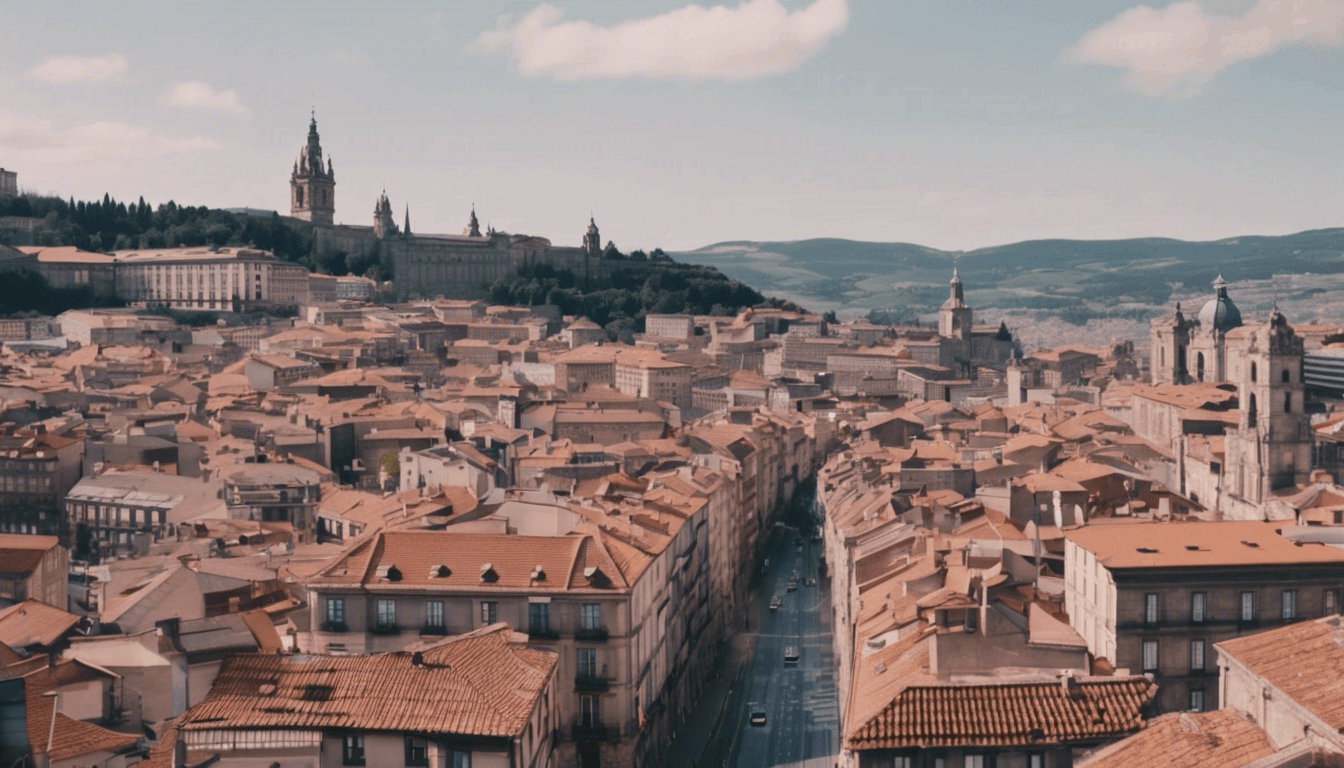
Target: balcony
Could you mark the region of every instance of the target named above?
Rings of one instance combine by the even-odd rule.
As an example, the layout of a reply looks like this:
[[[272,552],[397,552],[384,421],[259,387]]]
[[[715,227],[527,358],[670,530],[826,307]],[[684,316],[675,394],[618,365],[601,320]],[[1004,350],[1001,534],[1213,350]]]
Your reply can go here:
[[[594,628],[581,628],[575,631],[575,640],[582,642],[590,642],[601,643],[606,642],[609,638],[609,631],[604,627],[596,627]]]
[[[538,641],[556,641],[560,639],[559,633],[550,627],[529,627],[528,632],[529,640]]]
[[[608,678],[595,675],[578,674],[575,679],[575,690],[579,692],[608,692],[611,682]]]
[[[420,634],[426,636],[446,636],[448,633],[446,626],[441,624],[427,624],[421,627]]]
[[[615,729],[606,726],[600,722],[592,720],[578,720],[572,728],[572,736],[575,741],[604,741],[616,736]]]
[[[345,633],[349,631],[346,623],[342,621],[328,621],[321,624],[321,631],[331,633]]]
[[[398,625],[392,624],[375,624],[369,627],[369,633],[377,635],[397,635],[401,633],[401,629]]]

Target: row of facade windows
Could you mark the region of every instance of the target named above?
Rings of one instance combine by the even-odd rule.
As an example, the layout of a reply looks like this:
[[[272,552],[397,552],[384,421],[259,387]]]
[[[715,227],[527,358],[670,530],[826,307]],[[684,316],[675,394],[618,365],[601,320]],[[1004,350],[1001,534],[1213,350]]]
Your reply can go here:
[[[366,759],[364,737],[360,734],[347,734],[342,737],[342,764],[348,766],[366,766]],[[410,768],[429,766],[428,741],[422,738],[407,736],[404,739],[404,765]],[[453,749],[450,753],[451,758],[448,762],[449,768],[471,768],[471,753]]]
[[[1253,591],[1242,591],[1239,596],[1237,620],[1243,622],[1252,622],[1260,619],[1257,593]],[[1193,592],[1190,596],[1189,620],[1193,623],[1200,623],[1212,620],[1210,613],[1207,592]],[[1299,617],[1298,594],[1296,589],[1285,589],[1280,592],[1279,619],[1292,620]],[[1143,620],[1145,624],[1159,624],[1162,620],[1160,593],[1146,593],[1144,597],[1144,607]],[[1323,591],[1322,604],[1322,615],[1331,615],[1338,614],[1340,610],[1340,595],[1338,589],[1328,589]]]
[[[551,632],[548,603],[528,603],[528,631],[532,634],[547,634]],[[397,601],[390,598],[375,599],[375,628],[391,629],[397,627]],[[602,621],[602,605],[598,603],[583,603],[580,607],[580,629],[592,631],[604,629]],[[426,600],[425,605],[425,627],[446,628],[445,603],[441,600]],[[328,623],[343,625],[346,621],[346,600],[342,597],[327,597],[326,602],[326,619]],[[498,601],[479,601],[481,625],[498,623]]]

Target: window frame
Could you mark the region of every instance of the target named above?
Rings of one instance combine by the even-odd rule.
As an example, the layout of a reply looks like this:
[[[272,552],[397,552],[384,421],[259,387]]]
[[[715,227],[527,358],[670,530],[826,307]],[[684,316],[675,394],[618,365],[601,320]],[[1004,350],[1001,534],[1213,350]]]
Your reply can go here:
[[[1191,592],[1191,611],[1190,618],[1192,623],[1204,623],[1208,618],[1208,592]]]
[[[595,648],[576,648],[576,675],[580,677],[596,678],[598,675],[597,656],[597,652]]]
[[[1190,639],[1189,648],[1189,666],[1191,673],[1201,673],[1207,670],[1207,648],[1205,640],[1201,638]]]
[[[1254,622],[1257,616],[1256,593],[1253,591],[1241,591],[1239,601],[1239,620],[1244,623]]]
[[[1196,712],[1202,712],[1206,711],[1207,705],[1207,701],[1204,687],[1200,686],[1190,688],[1188,699],[1189,711]]]
[[[330,623],[345,623],[346,619],[345,602],[345,597],[326,597],[326,621]],[[333,613],[333,607],[338,609]]]
[[[1292,621],[1298,619],[1297,600],[1297,589],[1285,589],[1281,591],[1281,619],[1287,621]]]
[[[1154,639],[1146,639],[1141,641],[1141,663],[1143,672],[1155,672],[1159,671],[1160,665],[1160,645],[1158,640]]]
[[[429,766],[428,739],[407,735],[404,738],[404,764],[410,768],[425,767]]]
[[[396,603],[395,599],[387,598],[378,598],[375,603],[375,626],[381,628],[392,628],[397,626],[396,617]]]
[[[551,632],[549,619],[549,603],[539,602],[528,602],[528,628],[529,634],[548,634]]]
[[[440,600],[427,600],[425,606],[425,624],[427,627],[446,628],[446,617],[444,601]]]
[[[1145,593],[1144,598],[1144,603],[1143,624],[1154,625],[1159,624],[1160,616],[1160,600],[1159,593]]]
[[[349,766],[366,766],[366,759],[363,735],[358,733],[347,733],[342,735],[342,764]]]
[[[582,603],[580,611],[580,628],[584,630],[597,630],[602,628],[602,603]]]
[[[480,617],[482,625],[486,626],[498,623],[498,601],[480,601]]]

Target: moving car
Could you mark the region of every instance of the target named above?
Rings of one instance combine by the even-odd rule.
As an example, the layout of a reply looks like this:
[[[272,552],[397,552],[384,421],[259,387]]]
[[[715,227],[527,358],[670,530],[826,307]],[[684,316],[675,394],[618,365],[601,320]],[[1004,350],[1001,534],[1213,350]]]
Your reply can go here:
[[[787,591],[792,592],[797,590],[798,586],[797,581],[791,579],[787,584]]]
[[[771,600],[769,606],[772,611],[778,610],[782,605],[782,596],[774,595]]]
[[[798,663],[800,656],[800,652],[798,648],[794,646],[788,646],[784,652],[784,664],[794,664]]]
[[[767,722],[767,715],[764,710],[754,709],[750,712],[749,721],[751,726],[765,726]]]
[[[816,586],[817,582],[816,578],[810,577],[805,580],[805,586]]]

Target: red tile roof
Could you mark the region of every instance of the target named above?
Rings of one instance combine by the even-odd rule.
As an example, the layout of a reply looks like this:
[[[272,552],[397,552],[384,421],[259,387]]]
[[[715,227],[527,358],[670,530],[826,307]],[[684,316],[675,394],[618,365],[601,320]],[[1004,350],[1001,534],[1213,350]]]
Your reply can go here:
[[[1338,616],[1324,617],[1218,643],[1217,647],[1234,662],[1248,669],[1313,713],[1332,728],[1344,731],[1344,646],[1344,619]]]
[[[1020,746],[1091,742],[1112,739],[1133,732],[1142,725],[1141,709],[1158,690],[1154,684],[1142,678],[1084,680],[1070,691],[1059,682],[913,686],[903,689],[879,714],[852,730],[846,742],[852,750],[916,747],[955,747]]]
[[[1077,764],[1078,768],[1132,768],[1136,766],[1164,766],[1168,768],[1203,768],[1207,766],[1241,767],[1275,752],[1263,730],[1229,708],[1206,713],[1172,713],[1151,721],[1145,729],[1096,753],[1092,757]]]
[[[346,728],[350,729],[512,738],[522,733],[554,670],[558,655],[522,646],[506,626],[499,624],[448,640],[422,652],[424,665],[415,665],[412,652],[349,656],[317,656],[235,655],[226,660],[207,698],[183,715],[182,731],[267,728],[306,729]]]

